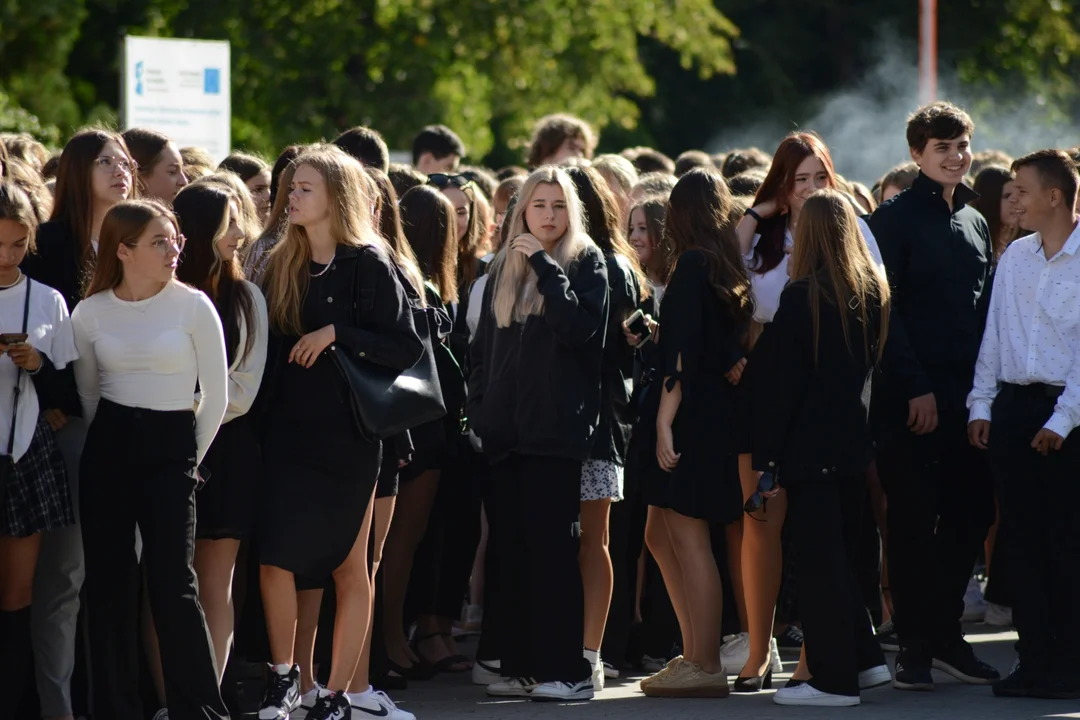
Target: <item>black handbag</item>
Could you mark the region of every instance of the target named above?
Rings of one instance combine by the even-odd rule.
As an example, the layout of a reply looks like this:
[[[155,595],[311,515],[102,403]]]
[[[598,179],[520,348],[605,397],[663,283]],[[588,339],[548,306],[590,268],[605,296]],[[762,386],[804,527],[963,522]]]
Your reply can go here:
[[[355,347],[351,353],[336,343],[327,349],[350,389],[350,403],[359,433],[369,441],[384,440],[425,423],[444,418],[446,411],[437,370],[432,338],[437,335],[438,322],[436,309],[424,306],[408,280],[395,265],[398,278],[406,292],[416,331],[424,347],[421,357],[412,367],[402,371],[373,363],[358,356]],[[360,262],[358,258],[354,280],[354,294],[358,299],[361,291]],[[354,300],[356,325],[360,325],[360,302]]]
[[[17,372],[13,395],[13,405],[10,430],[6,454],[0,457],[0,511],[6,502],[7,488],[15,470],[13,455],[18,407],[20,395],[20,383],[23,369],[16,367]],[[22,335],[27,333],[31,280],[27,276],[22,325]]]

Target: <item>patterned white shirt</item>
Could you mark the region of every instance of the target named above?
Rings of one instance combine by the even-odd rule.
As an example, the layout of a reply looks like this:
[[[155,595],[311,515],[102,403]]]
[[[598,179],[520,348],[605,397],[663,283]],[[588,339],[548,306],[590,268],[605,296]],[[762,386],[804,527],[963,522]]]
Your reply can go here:
[[[1045,258],[1041,236],[1037,233],[1017,240],[1009,246],[999,261],[993,286],[989,313],[975,370],[974,386],[968,397],[969,420],[991,420],[991,407],[1002,382],[1021,385],[1040,383],[1065,387],[1044,427],[1065,438],[1080,422],[1080,227],[1079,223],[1061,250],[1052,258]]]

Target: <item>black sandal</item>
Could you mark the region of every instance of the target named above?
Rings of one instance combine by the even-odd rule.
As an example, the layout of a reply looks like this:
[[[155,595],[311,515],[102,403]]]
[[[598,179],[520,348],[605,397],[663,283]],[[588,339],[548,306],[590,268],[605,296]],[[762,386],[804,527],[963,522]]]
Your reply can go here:
[[[426,658],[419,648],[420,644],[425,641],[438,637],[444,637],[446,633],[437,632],[418,638],[414,638],[412,648],[422,662],[433,668],[435,672],[456,674],[470,671],[472,668],[473,661],[462,655],[449,655],[437,662],[432,662]],[[468,667],[459,667],[464,664]]]

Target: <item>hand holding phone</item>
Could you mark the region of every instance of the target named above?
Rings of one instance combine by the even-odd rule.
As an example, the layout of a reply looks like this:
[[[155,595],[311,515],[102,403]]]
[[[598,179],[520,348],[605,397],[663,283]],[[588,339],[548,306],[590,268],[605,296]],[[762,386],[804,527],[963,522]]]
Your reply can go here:
[[[648,324],[642,311],[638,309],[631,315],[627,319],[623,324],[627,337],[629,343],[635,347],[639,347],[652,339]]]
[[[0,333],[0,345],[7,346],[21,344],[26,342],[28,338],[27,333]]]

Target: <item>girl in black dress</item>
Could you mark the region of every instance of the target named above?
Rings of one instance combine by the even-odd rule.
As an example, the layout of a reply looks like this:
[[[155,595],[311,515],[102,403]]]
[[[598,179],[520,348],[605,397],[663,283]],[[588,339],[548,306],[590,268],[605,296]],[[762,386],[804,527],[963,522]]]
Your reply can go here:
[[[786,487],[806,656],[811,679],[804,684],[779,690],[773,700],[781,705],[847,706],[860,704],[859,690],[891,682],[891,674],[870,625],[855,571],[866,490],[866,469],[872,457],[872,439],[868,420],[871,376],[881,359],[888,328],[890,287],[860,235],[858,220],[847,198],[835,190],[818,190],[805,201],[790,264],[791,281],[781,295],[778,311],[755,347],[752,391],[753,470],[772,475]]]
[[[262,591],[273,663],[261,716],[283,720],[299,706],[299,669],[293,664],[297,611],[295,575],[335,581],[337,604],[331,676],[307,718],[350,717],[350,703],[380,715],[383,708],[369,695],[346,696],[369,625],[372,599],[367,555],[373,495],[381,458],[381,443],[367,442],[359,432],[348,401],[350,389],[326,351],[333,344],[374,363],[401,370],[413,366],[424,350],[413,326],[410,308],[385,243],[372,227],[374,198],[364,191],[363,167],[340,151],[315,147],[297,158],[290,196],[290,224],[285,238],[272,251],[264,282],[271,330],[265,386],[266,431],[263,442],[265,467],[264,520],[260,539]]]
[[[197,521],[194,565],[199,581],[199,593],[214,647],[219,674],[224,674],[233,634],[232,580],[240,542],[248,537],[253,525],[256,480],[260,472],[260,453],[251,419],[247,416],[259,389],[266,360],[267,314],[261,291],[243,278],[236,252],[243,237],[238,224],[240,211],[237,200],[222,188],[200,183],[186,187],[175,197],[174,210],[187,241],[177,274],[178,279],[204,291],[214,303],[224,327],[228,365],[228,406],[220,429],[203,462],[212,478],[197,495]]]
[[[673,660],[664,671],[642,683],[646,695],[666,697],[727,697],[728,683],[719,659],[722,589],[711,546],[709,523],[727,524],[741,519],[742,505],[735,438],[735,389],[745,364],[744,343],[753,307],[749,283],[735,238],[731,196],[721,176],[716,171],[692,170],[681,178],[672,192],[665,221],[664,252],[675,263],[661,305],[659,388],[653,387],[643,415],[655,418],[656,463],[648,479],[647,498],[650,505],[646,540],[660,567],[683,633],[683,657]]]
[[[583,231],[583,213],[574,184],[562,169],[543,167],[530,175],[521,192],[510,226],[510,240],[493,262],[478,329],[472,345],[468,419],[493,467],[498,523],[492,525],[492,546],[497,553],[503,592],[496,611],[501,635],[501,670],[506,680],[488,686],[490,695],[562,701],[592,699],[594,691],[590,668],[582,653],[583,591],[579,564],[579,522],[582,464],[588,458],[599,417],[601,368],[607,318],[608,273],[602,252]]]

